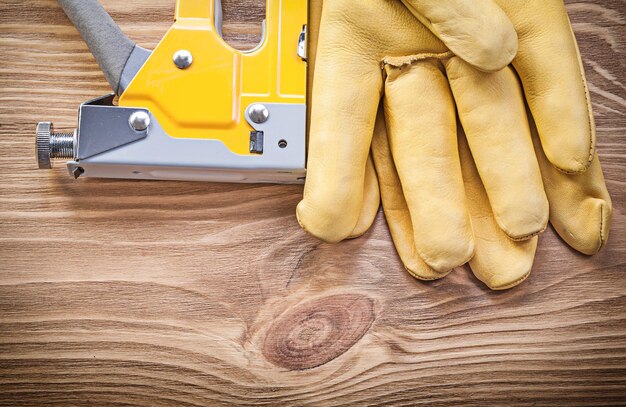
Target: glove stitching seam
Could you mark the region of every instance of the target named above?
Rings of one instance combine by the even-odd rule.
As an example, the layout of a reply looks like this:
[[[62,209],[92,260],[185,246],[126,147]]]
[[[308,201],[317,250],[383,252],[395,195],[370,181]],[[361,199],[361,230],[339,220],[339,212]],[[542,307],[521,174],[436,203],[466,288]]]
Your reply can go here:
[[[587,106],[588,115],[589,135],[588,133],[589,138],[590,146],[588,159],[586,164],[583,169],[577,172],[579,173],[584,172],[588,169],[591,164],[593,157],[595,153],[595,146],[593,134],[595,130],[593,120],[593,112],[589,92],[587,81],[584,72],[584,67],[574,32],[570,21],[570,31],[575,45],[580,69],[579,70],[580,75],[584,90],[585,98]]]
[[[424,53],[405,56],[393,57],[385,57],[381,62],[381,69],[384,69],[385,66],[389,66],[393,68],[401,68],[408,65],[412,65],[418,62],[429,59],[435,59],[440,60],[452,57],[455,55],[450,51],[440,53]]]
[[[553,165],[556,169],[566,174],[578,174],[583,173],[588,170],[595,154],[594,132],[593,113],[588,87],[588,86],[584,72],[584,67],[579,49],[573,29],[570,21],[570,32],[575,45],[579,68],[580,77],[584,90],[584,95],[587,107],[587,115],[589,130],[589,134],[588,134],[590,146],[589,150],[589,154],[586,161],[581,169],[573,171],[569,171],[559,167],[553,163]]]
[[[417,248],[414,243],[414,248],[415,250],[426,264],[429,268],[436,272],[440,272],[436,270],[428,263],[432,262],[432,258],[424,253],[423,252],[423,251]],[[453,268],[464,264],[469,262],[474,256],[476,251],[472,251],[470,255],[459,264],[458,265],[453,267],[448,271],[447,270],[446,274],[450,272]]]
[[[404,266],[405,270],[411,275],[415,278],[422,281],[432,281],[440,279],[445,277],[453,271],[452,269],[443,273],[439,276],[431,277],[427,277],[419,275],[419,273],[415,272],[405,265]]]
[[[488,286],[492,289],[497,290],[501,290],[508,289],[514,287],[518,285],[525,280],[530,276],[532,270],[531,270],[526,273],[526,274],[514,281],[510,283],[504,285],[498,286],[492,286],[488,284]]]
[[[604,206],[601,206],[600,221],[600,243],[598,247],[595,251],[594,254],[598,252],[604,246],[606,242],[604,234],[604,213],[603,215],[604,210]]]
[[[544,225],[542,229],[536,232],[530,234],[515,238],[507,235],[510,239],[516,242],[523,241],[530,239],[536,236],[537,236],[545,231],[547,227],[547,223],[546,225]]]

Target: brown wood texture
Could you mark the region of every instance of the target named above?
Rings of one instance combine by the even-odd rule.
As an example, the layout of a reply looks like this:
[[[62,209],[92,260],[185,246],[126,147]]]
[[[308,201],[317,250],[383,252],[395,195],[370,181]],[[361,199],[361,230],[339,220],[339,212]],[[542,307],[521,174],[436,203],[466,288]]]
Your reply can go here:
[[[406,274],[396,256],[382,213],[365,237],[335,245],[321,243],[300,230],[293,212],[302,192],[302,186],[246,185],[84,179],[73,181],[61,166],[50,172],[35,170],[33,150],[35,122],[53,119],[58,128],[73,128],[79,103],[109,92],[108,86],[84,44],[53,0],[0,0],[0,405],[92,405],[191,406],[233,404],[247,405],[442,404],[479,405],[626,405],[626,3],[622,0],[569,1],[568,8],[581,48],[595,110],[600,155],[614,204],[613,226],[608,247],[596,257],[586,257],[572,251],[549,229],[541,238],[533,275],[517,289],[491,293],[463,267],[441,281],[422,283]],[[152,48],[170,25],[174,0],[102,1],[127,34],[144,46]],[[259,37],[263,0],[225,1],[225,32],[235,46],[250,47]]]

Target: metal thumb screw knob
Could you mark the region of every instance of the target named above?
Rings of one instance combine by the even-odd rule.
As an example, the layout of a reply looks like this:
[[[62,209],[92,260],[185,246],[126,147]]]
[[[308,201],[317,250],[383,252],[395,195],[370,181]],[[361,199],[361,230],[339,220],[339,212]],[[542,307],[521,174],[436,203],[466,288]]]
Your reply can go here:
[[[74,159],[74,153],[75,143],[76,137],[76,133],[53,133],[53,126],[51,122],[41,122],[37,124],[36,133],[36,155],[39,169],[48,169],[52,168],[52,159],[58,158],[61,159]]]

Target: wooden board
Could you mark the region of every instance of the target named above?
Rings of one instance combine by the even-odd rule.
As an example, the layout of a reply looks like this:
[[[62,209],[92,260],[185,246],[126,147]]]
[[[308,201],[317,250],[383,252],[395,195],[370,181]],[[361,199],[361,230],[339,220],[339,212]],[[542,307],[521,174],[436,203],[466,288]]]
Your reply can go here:
[[[614,204],[613,227],[608,247],[592,259],[573,252],[550,229],[542,236],[533,275],[519,287],[503,292],[490,292],[463,267],[441,281],[422,283],[407,275],[396,255],[382,213],[365,237],[335,245],[321,243],[300,230],[293,213],[302,192],[302,186],[247,185],[109,180],[71,180],[61,167],[49,172],[35,170],[33,147],[35,122],[52,119],[59,128],[74,128],[79,103],[110,91],[87,49],[54,0],[0,0],[0,364],[0,405],[217,405],[464,404],[602,405],[626,403],[626,3],[622,0],[569,1],[568,8],[580,44],[595,109],[600,155]],[[173,0],[102,1],[127,34],[144,46],[153,47],[171,23]],[[226,34],[234,46],[251,47],[259,37],[263,0],[225,1]]]

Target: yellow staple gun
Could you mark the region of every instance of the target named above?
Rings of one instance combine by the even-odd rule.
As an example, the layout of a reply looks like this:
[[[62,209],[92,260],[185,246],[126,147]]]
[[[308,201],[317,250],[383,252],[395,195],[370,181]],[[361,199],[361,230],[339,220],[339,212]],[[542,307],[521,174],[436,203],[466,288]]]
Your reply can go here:
[[[36,145],[39,168],[51,168],[53,159],[66,159],[69,172],[76,178],[80,176],[114,178],[248,182],[301,183],[305,176],[306,132],[306,44],[307,0],[268,0],[262,40],[256,48],[248,51],[234,50],[221,37],[221,0],[177,0],[174,23],[153,52],[140,48],[125,36],[97,0],[58,0],[62,7],[79,31],[95,57],[115,93],[86,102],[79,107],[77,130],[69,134],[54,133],[51,122],[38,123]]]

